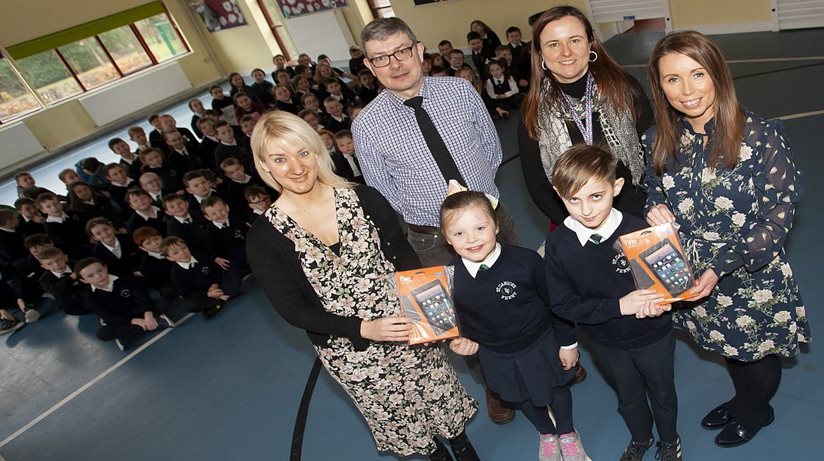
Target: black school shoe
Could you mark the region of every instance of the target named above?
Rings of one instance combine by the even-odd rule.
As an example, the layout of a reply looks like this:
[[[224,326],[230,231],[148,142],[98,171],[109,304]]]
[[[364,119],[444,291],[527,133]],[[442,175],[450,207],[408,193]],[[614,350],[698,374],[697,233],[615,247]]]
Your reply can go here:
[[[704,429],[711,430],[720,429],[728,425],[733,418],[733,416],[729,409],[726,401],[712,410],[701,420],[701,425]]]
[[[730,448],[742,445],[752,440],[761,428],[768,426],[774,421],[774,409],[770,406],[767,418],[761,425],[753,430],[749,430],[733,417],[728,425],[716,436],[715,441],[716,445],[723,448]]]

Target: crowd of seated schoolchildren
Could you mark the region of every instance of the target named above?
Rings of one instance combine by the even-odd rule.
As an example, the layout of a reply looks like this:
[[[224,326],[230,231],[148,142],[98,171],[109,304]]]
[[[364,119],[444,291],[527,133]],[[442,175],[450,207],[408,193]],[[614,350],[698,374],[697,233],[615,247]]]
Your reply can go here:
[[[120,160],[108,165],[91,156],[58,173],[66,191],[53,191],[37,186],[34,176],[24,170],[15,175],[18,197],[12,207],[0,209],[0,334],[7,334],[38,320],[40,297],[50,298],[67,315],[97,314],[101,322],[98,338],[113,341],[124,350],[133,339],[148,331],[175,325],[166,314],[176,305],[211,320],[228,300],[240,294],[240,282],[247,271],[244,237],[253,220],[264,213],[278,195],[258,178],[249,143],[256,121],[267,111],[282,110],[299,115],[321,134],[338,174],[354,182],[364,183],[349,127],[361,109],[378,95],[381,88],[364,63],[362,49],[352,46],[348,70],[337,69],[326,55],[319,55],[316,63],[303,53],[291,67],[283,55],[274,56],[271,74],[258,67],[251,72],[249,85],[240,73],[229,74],[229,94],[219,84],[209,87],[210,102],[193,99],[187,103],[192,115],[188,128],[179,126],[170,114],[151,114],[147,119],[153,130],[147,133],[140,125],[128,128],[124,136],[110,139],[107,146]],[[519,28],[509,27],[506,45],[485,42],[475,31],[467,35],[468,54],[444,40],[438,45],[438,53],[424,55],[424,71],[430,76],[449,75],[468,79],[482,96],[493,118],[506,118],[528,88],[529,72],[529,44],[522,42]]]

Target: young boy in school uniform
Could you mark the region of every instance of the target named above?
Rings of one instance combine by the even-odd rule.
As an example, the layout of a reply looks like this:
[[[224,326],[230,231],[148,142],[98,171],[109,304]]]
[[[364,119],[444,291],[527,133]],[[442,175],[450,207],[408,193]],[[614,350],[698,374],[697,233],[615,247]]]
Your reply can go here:
[[[162,241],[161,249],[164,255],[173,263],[171,273],[172,285],[183,298],[183,307],[190,312],[201,312],[206,320],[213,318],[218,313],[225,302],[238,295],[240,290],[240,279],[224,271],[216,264],[205,259],[198,259],[193,256],[185,242],[177,237],[168,237]]]
[[[36,202],[29,198],[19,198],[14,202],[14,206],[18,213],[18,222],[17,232],[23,236],[24,238],[34,234],[45,233],[45,217],[39,211],[36,206]]]
[[[85,301],[88,308],[97,314],[105,323],[97,332],[98,339],[105,341],[115,341],[118,348],[123,352],[127,349],[131,341],[147,332],[162,328],[174,326],[161,307],[156,305],[147,293],[133,277],[111,275],[103,262],[96,258],[88,257],[77,262],[74,269],[82,283],[89,285],[85,295]]]
[[[324,101],[324,106],[328,116],[323,125],[329,130],[334,133],[344,129],[349,130],[351,125],[351,120],[343,111],[344,107],[341,101],[332,96],[328,96]]]
[[[664,297],[650,290],[636,290],[629,265],[621,252],[613,247],[618,236],[648,227],[643,220],[612,208],[613,199],[622,191],[623,178],[616,179],[614,156],[597,147],[577,144],[565,152],[556,162],[553,172],[553,185],[571,215],[546,239],[546,270],[552,311],[561,316],[576,323],[591,336],[593,355],[601,364],[618,395],[620,412],[631,434],[631,441],[621,457],[621,461],[641,461],[644,454],[653,444],[653,420],[659,435],[656,459],[681,460],[681,442],[676,430],[677,400],[674,382],[674,338],[669,305],[657,305]]]
[[[270,207],[273,201],[267,190],[261,186],[253,185],[245,189],[244,194],[249,210],[247,218],[247,222],[249,226]]]
[[[164,297],[173,297],[177,295],[177,291],[172,286],[170,277],[171,275],[172,262],[163,255],[161,247],[163,237],[155,228],[148,226],[144,226],[135,230],[132,236],[135,243],[141,251],[145,253],[140,261],[139,270],[142,275],[146,286],[157,291]]]
[[[210,222],[204,225],[204,230],[210,244],[210,256],[216,264],[226,271],[243,271],[248,265],[245,247],[245,236],[248,226],[239,220],[230,218],[230,208],[221,197],[210,197],[202,202],[201,207],[204,215]]]
[[[0,210],[0,265],[13,266],[17,261],[26,257],[27,253],[23,246],[24,238],[21,234],[17,232],[19,221],[15,210],[4,208]]]
[[[142,165],[136,153],[132,152],[130,147],[122,138],[113,138],[108,141],[108,146],[111,151],[120,157],[120,161],[119,162],[127,171],[128,176],[133,179],[137,179],[141,173],[141,169]]]
[[[100,217],[89,220],[86,226],[86,231],[90,239],[95,243],[92,250],[92,255],[102,261],[112,273],[119,275],[138,275],[138,268],[140,255],[133,241],[125,234],[118,234],[111,222],[105,218]]]
[[[148,149],[152,147],[149,141],[145,131],[142,127],[138,126],[131,126],[127,131],[130,140],[137,145],[137,150],[134,154],[138,154],[144,150]]]
[[[242,211],[246,206],[246,201],[244,197],[244,192],[249,186],[256,185],[261,185],[252,176],[247,174],[244,166],[240,160],[230,157],[223,161],[220,166],[221,170],[227,179],[224,184],[224,189],[227,202],[232,209],[237,210],[237,215],[242,216]]]
[[[201,223],[205,221],[201,209],[201,203],[208,198],[214,195],[220,196],[218,192],[212,188],[209,181],[201,171],[197,170],[186,173],[183,178],[183,182],[187,193],[185,196],[189,204],[189,213],[193,216],[195,220]]]
[[[38,260],[44,270],[39,279],[39,284],[44,291],[51,294],[58,307],[67,315],[83,315],[90,312],[85,304],[85,297],[86,287],[78,280],[78,276],[69,267],[67,255],[57,247],[49,246],[38,252]]]
[[[62,204],[54,194],[43,194],[37,198],[37,205],[40,211],[46,215],[45,229],[48,235],[54,244],[68,253],[72,259],[91,255],[91,248],[85,233],[85,224],[80,221],[78,215],[64,211]]]
[[[125,199],[126,193],[132,185],[134,180],[128,176],[128,171],[121,163],[109,163],[104,168],[106,178],[109,182],[108,191],[110,197],[120,209],[124,211],[128,209],[127,204]]]
[[[352,182],[363,184],[365,183],[358,161],[355,154],[355,148],[351,131],[343,129],[337,132],[334,137],[335,141],[336,150],[332,155],[335,171],[339,175]]]
[[[201,212],[196,215],[189,213],[190,205],[188,200],[176,194],[169,194],[163,197],[163,205],[165,213],[169,216],[165,235],[178,237],[184,240],[196,254],[206,254],[208,249],[208,242],[203,231],[202,225],[206,222]],[[200,207],[198,204],[197,208],[199,211]]]
[[[132,188],[125,194],[125,200],[128,205],[134,212],[125,223],[126,230],[131,234],[138,228],[144,226],[150,226],[158,230],[159,233],[165,234],[166,230],[166,226],[165,217],[161,209],[154,204],[151,195],[143,189],[137,188]]]
[[[234,130],[227,122],[218,122],[215,126],[216,134],[221,143],[216,148],[214,154],[214,162],[218,167],[226,158],[233,157],[239,159],[247,168],[251,167],[253,160],[251,150],[246,144],[240,142],[236,139]]]

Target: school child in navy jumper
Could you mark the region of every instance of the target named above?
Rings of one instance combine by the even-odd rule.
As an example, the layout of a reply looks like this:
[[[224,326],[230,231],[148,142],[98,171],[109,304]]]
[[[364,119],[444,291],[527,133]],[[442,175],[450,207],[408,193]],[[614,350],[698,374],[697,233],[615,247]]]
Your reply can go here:
[[[137,228],[145,226],[150,226],[158,230],[159,233],[165,234],[166,230],[166,223],[164,214],[158,206],[154,205],[151,195],[142,189],[136,187],[129,190],[125,196],[125,200],[133,213],[126,222],[125,226],[129,234],[133,233]]]
[[[235,210],[238,216],[243,216],[242,210],[246,209],[246,201],[244,197],[244,192],[246,188],[254,185],[261,185],[258,181],[250,175],[246,173],[244,165],[236,158],[230,157],[223,161],[220,166],[223,173],[226,177],[224,184],[224,188],[226,199],[230,207]]]
[[[39,211],[36,206],[36,202],[29,198],[19,198],[14,202],[14,206],[18,213],[19,222],[17,230],[24,238],[34,234],[45,233],[45,217]]]
[[[92,255],[102,261],[107,267],[111,273],[119,275],[139,275],[138,271],[140,255],[134,242],[125,234],[118,234],[111,222],[105,218],[94,218],[86,224],[86,231],[90,238],[95,244],[92,250]]]
[[[112,201],[122,210],[127,210],[128,208],[125,198],[126,194],[130,187],[133,187],[134,180],[128,176],[128,171],[122,164],[116,163],[110,163],[104,167],[106,178],[109,182],[107,191]]]
[[[613,198],[619,194],[623,185],[623,178],[615,178],[615,158],[601,148],[585,145],[576,145],[563,154],[554,165],[553,184],[570,215],[548,238],[546,244],[546,271],[552,310],[560,316],[576,323],[591,337],[593,354],[618,394],[619,410],[631,434],[631,441],[621,457],[622,461],[640,461],[653,442],[652,428],[654,422],[659,434],[656,459],[671,461],[681,461],[680,439],[676,431],[677,399],[674,382],[674,339],[669,305],[656,305],[664,298],[651,290],[636,290],[628,263],[622,254],[613,247],[618,236],[648,227],[647,222],[612,208]]]
[[[172,262],[163,255],[161,247],[163,236],[154,228],[150,226],[144,226],[135,230],[132,237],[139,249],[145,253],[140,260],[139,270],[142,275],[146,286],[157,291],[164,297],[172,297],[178,295],[172,286],[170,278],[171,274]]]
[[[539,461],[583,461],[587,458],[573,423],[572,398],[569,387],[579,355],[573,326],[553,316],[548,307],[549,299],[541,257],[533,251],[518,247],[502,246],[496,242],[498,227],[496,214],[485,193],[466,191],[449,195],[442,205],[440,214],[442,231],[445,239],[455,250],[453,295],[463,336],[450,342],[450,348],[459,355],[477,355],[488,387],[505,401],[517,404],[539,432]],[[553,409],[555,424],[550,418],[547,411],[548,404]]]
[[[85,304],[85,297],[86,287],[78,279],[77,275],[70,269],[66,253],[54,246],[47,246],[38,253],[38,260],[44,270],[39,279],[39,284],[44,291],[51,294],[58,307],[67,315],[83,315],[90,312]]]
[[[175,165],[166,162],[161,151],[155,148],[150,148],[140,152],[140,158],[143,165],[141,170],[145,173],[149,172],[157,174],[162,180],[166,188],[175,191],[183,190],[182,178],[183,174],[179,171]]]
[[[104,263],[97,258],[89,257],[77,262],[73,269],[81,281],[89,286],[86,292],[85,301],[88,308],[97,314],[105,323],[97,332],[98,339],[105,341],[115,340],[119,349],[124,352],[131,341],[147,332],[162,328],[175,326],[173,322],[166,316],[163,307],[155,304],[147,293],[134,278],[127,276],[117,276],[109,273]]]
[[[79,220],[84,224],[93,218],[100,217],[105,217],[116,222],[119,228],[122,224],[119,220],[119,212],[103,194],[87,183],[81,181],[77,181],[70,184],[68,188],[68,208],[77,215]]]
[[[247,223],[251,226],[256,219],[264,213],[270,207],[273,202],[272,198],[267,190],[261,186],[254,185],[246,188],[244,192],[244,196],[248,205],[249,211],[247,217]]]
[[[182,306],[189,312],[201,312],[206,320],[213,318],[220,310],[224,303],[239,294],[241,279],[234,274],[223,271],[218,265],[202,257],[198,259],[193,256],[185,242],[177,237],[168,237],[161,243],[161,248],[167,259],[174,262],[171,271],[171,278],[173,286],[183,298]]]
[[[201,203],[208,198],[214,195],[219,196],[216,190],[212,189],[211,184],[202,171],[196,170],[186,173],[183,178],[183,182],[187,193],[185,196],[189,204],[189,211],[195,220],[201,223],[205,221],[201,209]]]
[[[506,64],[498,60],[491,60],[489,63],[489,70],[490,78],[486,81],[485,88],[486,92],[485,96],[490,100],[492,109],[498,107],[507,112],[519,106],[521,96],[517,84],[507,69]]]
[[[120,157],[119,163],[127,169],[128,176],[136,180],[140,173],[141,163],[136,153],[132,152],[130,146],[122,138],[113,138],[108,141],[108,147],[112,152]]]
[[[19,225],[19,221],[15,210],[4,208],[0,210],[0,265],[9,266],[13,266],[18,260],[26,258],[27,253],[23,246],[24,238],[17,230]]]
[[[179,195],[173,194],[169,194],[163,198],[163,205],[165,213],[170,217],[167,221],[166,236],[174,236],[183,239],[196,254],[206,254],[208,250],[208,242],[203,231],[202,226],[205,222],[202,212],[195,216],[189,212],[190,207],[189,202]],[[199,204],[196,209],[200,210]]]
[[[243,271],[248,265],[245,247],[245,237],[248,226],[240,220],[230,216],[230,208],[222,198],[214,196],[202,201],[201,208],[203,213],[209,223],[204,225],[205,234],[209,242],[210,256],[217,265],[228,271]]]
[[[71,258],[79,258],[91,255],[91,249],[85,231],[85,223],[81,222],[78,215],[64,211],[62,204],[54,194],[43,194],[36,199],[38,208],[46,217],[45,227],[48,235],[55,245],[67,252]]]

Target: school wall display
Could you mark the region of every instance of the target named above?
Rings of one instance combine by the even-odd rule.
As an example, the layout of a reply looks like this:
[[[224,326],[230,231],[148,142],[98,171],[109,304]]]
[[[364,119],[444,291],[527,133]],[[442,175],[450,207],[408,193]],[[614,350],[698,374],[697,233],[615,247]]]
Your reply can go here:
[[[209,32],[213,32],[245,25],[247,24],[244,16],[236,0],[186,0],[189,6],[201,19]]]
[[[327,10],[348,6],[347,0],[276,0],[281,10],[283,15],[286,19]]]

